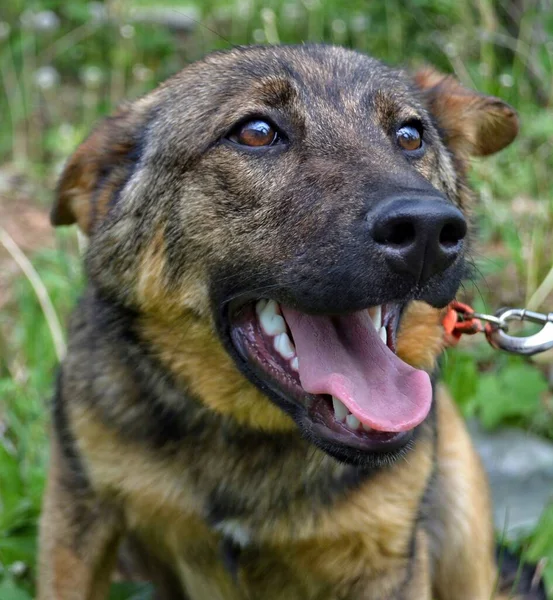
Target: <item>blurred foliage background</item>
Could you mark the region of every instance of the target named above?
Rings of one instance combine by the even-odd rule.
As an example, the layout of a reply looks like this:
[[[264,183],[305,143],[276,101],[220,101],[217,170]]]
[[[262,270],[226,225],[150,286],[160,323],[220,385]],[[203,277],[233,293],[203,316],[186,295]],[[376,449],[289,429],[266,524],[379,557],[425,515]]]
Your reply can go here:
[[[500,155],[474,163],[472,178],[481,198],[474,215],[478,224],[477,277],[464,286],[463,294],[477,309],[490,312],[503,305],[553,311],[553,179],[553,115],[553,0],[287,0],[211,0],[160,2],[113,0],[87,2],[83,0],[11,0],[0,5],[0,599],[25,600],[33,597],[37,522],[47,459],[47,406],[57,362],[64,349],[64,324],[83,284],[78,255],[83,243],[74,229],[52,233],[46,217],[61,165],[98,119],[125,98],[138,96],[208,51],[246,43],[290,43],[324,41],[353,47],[392,63],[414,69],[428,63],[457,76],[465,85],[502,97],[518,109],[523,123],[519,140]],[[553,357],[545,355],[535,362],[499,354],[475,338],[447,355],[444,375],[465,415],[478,418],[487,429],[512,424],[553,440]],[[513,543],[532,560],[549,559],[544,568],[549,586],[553,590],[553,509],[546,509],[538,528]],[[147,598],[148,590],[114,585],[113,598]]]

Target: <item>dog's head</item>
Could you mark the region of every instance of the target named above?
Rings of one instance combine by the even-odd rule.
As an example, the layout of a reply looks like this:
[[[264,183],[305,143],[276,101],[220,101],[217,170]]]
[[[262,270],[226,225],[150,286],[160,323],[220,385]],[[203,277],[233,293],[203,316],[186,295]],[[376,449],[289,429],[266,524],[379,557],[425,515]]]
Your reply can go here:
[[[102,294],[136,311],[142,336],[151,342],[162,362],[201,401],[245,425],[279,431],[296,425],[309,439],[341,460],[360,461],[378,451],[389,456],[405,445],[429,411],[433,395],[428,374],[441,347],[440,310],[453,299],[465,272],[470,195],[464,177],[469,156],[494,153],[510,143],[517,133],[517,114],[502,101],[466,90],[454,80],[427,69],[412,77],[359,53],[335,47],[313,45],[297,47],[251,47],[214,54],[190,66],[144,98],[126,106],[99,126],[71,158],[62,176],[52,218],[55,224],[77,223],[91,237],[87,260],[89,278]]]

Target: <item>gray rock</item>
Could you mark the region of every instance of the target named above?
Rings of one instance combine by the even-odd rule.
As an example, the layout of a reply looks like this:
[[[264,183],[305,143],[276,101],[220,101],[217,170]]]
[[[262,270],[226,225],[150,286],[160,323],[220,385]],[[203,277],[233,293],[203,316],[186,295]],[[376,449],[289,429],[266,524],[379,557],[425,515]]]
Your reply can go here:
[[[469,430],[489,476],[494,504],[494,519],[497,530],[511,537],[515,537],[535,527],[542,511],[547,504],[553,500],[553,444],[537,436],[519,429],[509,428],[490,433],[483,430],[476,421],[470,421]]]

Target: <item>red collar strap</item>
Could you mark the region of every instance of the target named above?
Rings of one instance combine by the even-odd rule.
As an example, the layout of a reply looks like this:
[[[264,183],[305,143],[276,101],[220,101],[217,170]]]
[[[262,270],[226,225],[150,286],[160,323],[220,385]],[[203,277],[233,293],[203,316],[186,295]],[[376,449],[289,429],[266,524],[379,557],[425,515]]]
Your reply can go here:
[[[453,346],[457,345],[462,335],[471,335],[482,332],[486,332],[488,325],[484,326],[480,320],[474,316],[474,309],[468,305],[454,300],[448,307],[446,314],[442,322],[444,329],[444,339],[447,346]]]

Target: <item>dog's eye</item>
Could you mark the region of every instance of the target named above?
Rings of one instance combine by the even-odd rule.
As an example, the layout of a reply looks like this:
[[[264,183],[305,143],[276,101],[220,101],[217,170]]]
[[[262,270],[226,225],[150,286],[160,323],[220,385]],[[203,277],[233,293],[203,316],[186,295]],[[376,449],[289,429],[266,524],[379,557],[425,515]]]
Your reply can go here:
[[[255,119],[242,124],[229,135],[228,139],[238,144],[246,146],[255,147],[271,146],[277,142],[279,138],[276,128],[267,122],[262,120]]]
[[[422,137],[421,130],[414,125],[404,125],[397,131],[396,136],[398,143],[402,149],[411,152],[420,149],[422,145]]]

